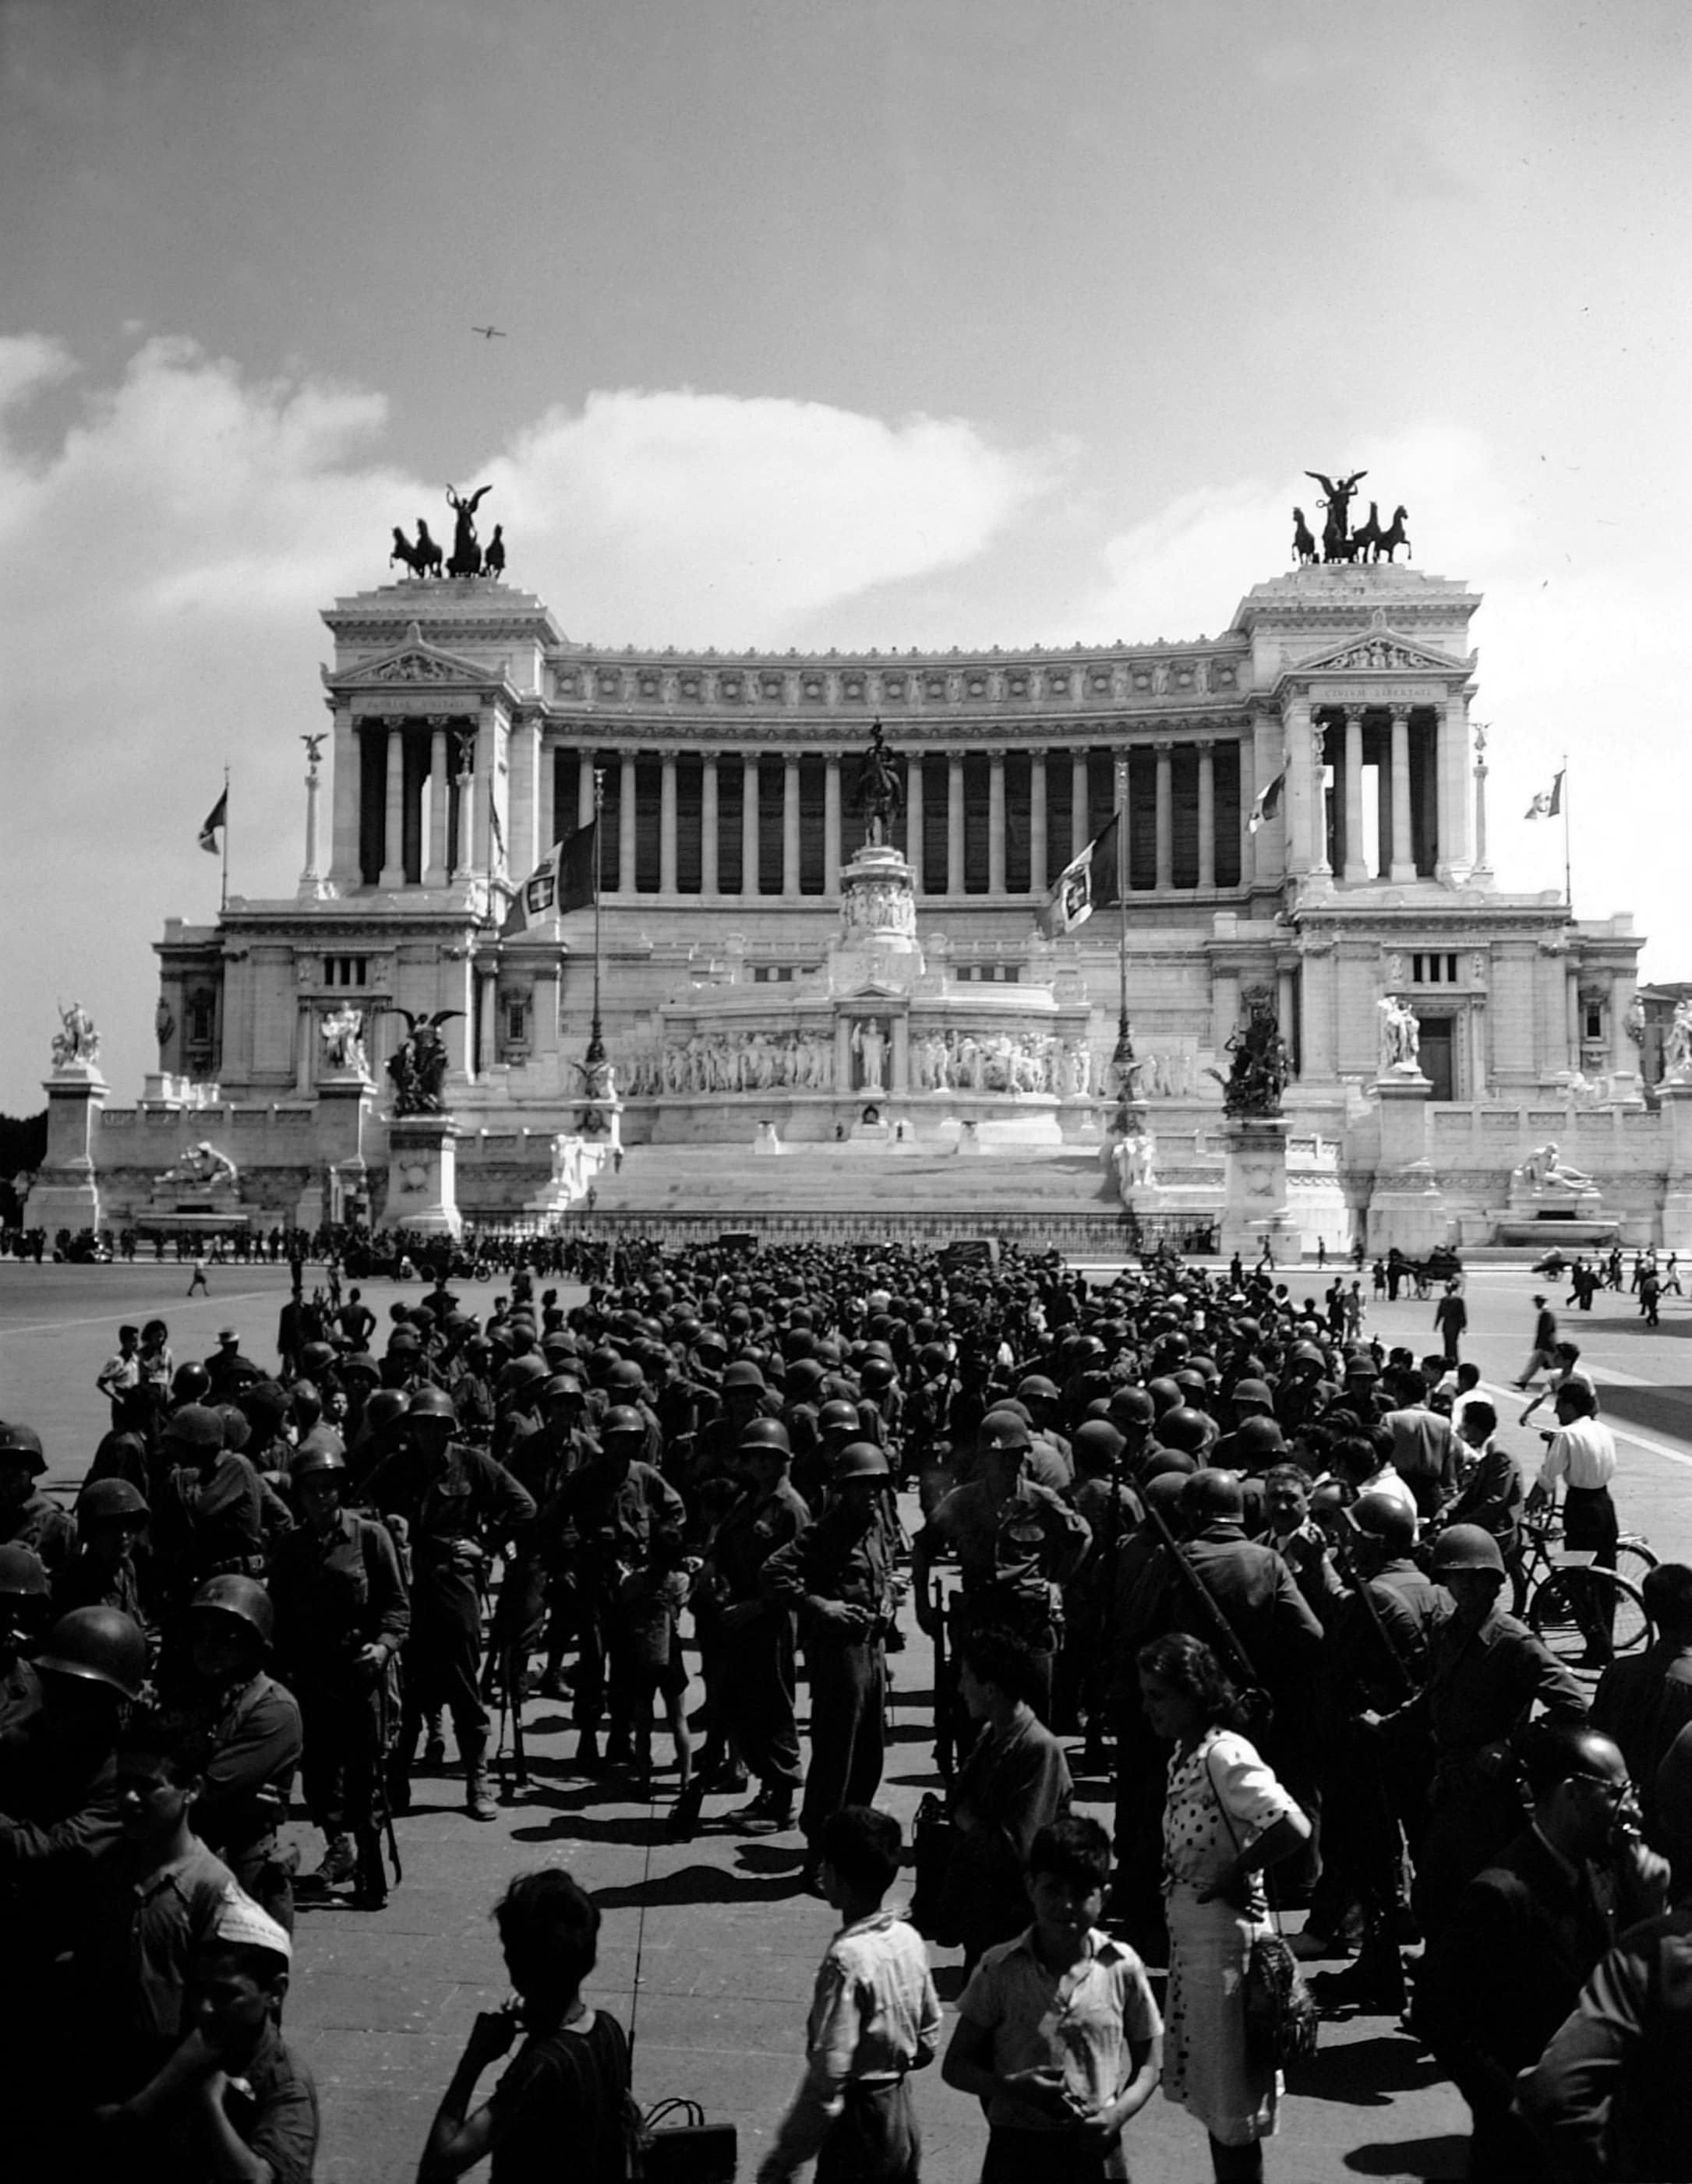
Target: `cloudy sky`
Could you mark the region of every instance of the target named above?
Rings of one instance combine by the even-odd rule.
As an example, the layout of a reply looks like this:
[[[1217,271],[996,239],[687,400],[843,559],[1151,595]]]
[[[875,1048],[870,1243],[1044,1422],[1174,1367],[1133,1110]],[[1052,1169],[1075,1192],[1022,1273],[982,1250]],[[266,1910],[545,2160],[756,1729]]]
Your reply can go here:
[[[1423,0],[1417,7],[1231,0],[0,0],[0,712],[7,822],[0,1111],[34,1111],[59,999],[81,998],[100,1025],[114,1093],[131,1099],[152,1061],[153,940],[166,916],[212,916],[218,873],[194,833],[232,767],[233,891],[291,894],[303,850],[302,733],[321,727],[321,605],[385,579],[388,526],[440,514],[444,482],[494,482],[516,581],[543,594],[571,636],[597,642],[850,648],[1191,637],[1222,629],[1248,587],[1282,568],[1305,470],[1366,467],[1384,509],[1407,503],[1417,564],[1483,591],[1479,717],[1493,725],[1493,859],[1506,887],[1561,884],[1561,833],[1518,816],[1568,753],[1578,911],[1635,912],[1653,976],[1692,978],[1685,921],[1688,716],[1678,657],[1687,622],[1689,13],[1681,0]]]

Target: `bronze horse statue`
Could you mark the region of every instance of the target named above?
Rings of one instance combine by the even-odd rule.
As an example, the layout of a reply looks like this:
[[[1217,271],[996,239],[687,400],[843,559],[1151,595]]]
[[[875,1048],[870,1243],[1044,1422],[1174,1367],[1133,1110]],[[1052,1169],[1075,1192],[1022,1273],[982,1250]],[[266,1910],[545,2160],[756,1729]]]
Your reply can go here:
[[[417,543],[413,546],[400,528],[395,526],[392,531],[393,544],[389,557],[389,567],[396,561],[402,563],[416,577],[440,576],[444,555],[440,546],[431,538],[425,522],[419,518]]]
[[[1295,505],[1293,510],[1294,523],[1293,549],[1297,564],[1301,566],[1315,564],[1317,559],[1317,542],[1308,526],[1304,513],[1301,507]]]
[[[1368,560],[1381,536],[1377,503],[1371,500],[1367,521],[1353,530],[1349,542],[1353,557],[1359,560]]]
[[[1391,526],[1379,532],[1373,546],[1373,559],[1376,560],[1383,557],[1393,563],[1396,549],[1400,545],[1404,547],[1408,559],[1412,558],[1410,543],[1406,533],[1407,510],[1402,504],[1395,508]]]

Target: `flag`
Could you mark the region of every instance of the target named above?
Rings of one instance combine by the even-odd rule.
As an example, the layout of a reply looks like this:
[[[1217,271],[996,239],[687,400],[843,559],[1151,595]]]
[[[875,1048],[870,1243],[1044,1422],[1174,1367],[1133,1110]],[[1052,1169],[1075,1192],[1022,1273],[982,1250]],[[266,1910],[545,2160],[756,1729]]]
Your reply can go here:
[[[593,903],[595,890],[595,850],[597,820],[578,830],[552,849],[514,895],[501,930],[504,935],[522,932],[545,917],[561,916]]]
[[[1120,901],[1117,870],[1119,815],[1114,815],[1106,826],[1060,873],[1047,900],[1046,923],[1048,933],[1069,933],[1085,922],[1096,910],[1109,907]]]
[[[1549,792],[1540,792],[1534,795],[1524,816],[1527,821],[1557,816],[1561,811],[1564,770],[1559,770]]]
[[[1254,802],[1248,820],[1248,832],[1254,835],[1267,820],[1273,816],[1279,807],[1287,771],[1284,767],[1262,790]]]
[[[198,835],[198,844],[203,850],[212,855],[219,854],[221,845],[217,838],[218,832],[226,827],[227,804],[227,790],[226,787],[203,824]]]

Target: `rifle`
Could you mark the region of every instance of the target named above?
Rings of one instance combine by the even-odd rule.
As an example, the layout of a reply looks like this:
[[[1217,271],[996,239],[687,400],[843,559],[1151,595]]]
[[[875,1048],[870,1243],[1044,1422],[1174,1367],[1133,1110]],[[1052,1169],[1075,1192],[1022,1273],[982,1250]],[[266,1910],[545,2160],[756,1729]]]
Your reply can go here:
[[[934,1590],[935,1625],[934,1650],[934,1734],[936,1770],[947,1777],[952,1773],[955,1753],[955,1739],[952,1698],[947,1679],[947,1612],[946,1595],[936,1577]]]
[[[1273,1699],[1260,1681],[1238,1635],[1182,1551],[1161,1511],[1148,1499],[1146,1511],[1171,1560],[1190,1591],[1198,1601],[1220,1644],[1220,1651],[1238,1673],[1240,1710],[1254,1742],[1269,1731],[1273,1721]]]

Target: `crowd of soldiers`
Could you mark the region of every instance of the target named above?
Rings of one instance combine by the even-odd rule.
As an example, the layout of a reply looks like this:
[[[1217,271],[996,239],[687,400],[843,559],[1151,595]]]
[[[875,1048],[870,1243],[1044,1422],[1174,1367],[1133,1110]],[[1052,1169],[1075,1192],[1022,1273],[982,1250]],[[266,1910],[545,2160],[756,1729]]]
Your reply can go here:
[[[449,1720],[469,1816],[495,1819],[489,1743],[520,1736],[525,1696],[568,1697],[579,1774],[652,1775],[655,1716],[675,1749],[669,1832],[801,1833],[812,1888],[829,1814],[871,1802],[880,1783],[890,1669],[905,1600],[936,1642],[935,1747],[948,1769],[971,1735],[957,1700],[957,1656],[986,1636],[1014,1649],[1038,1714],[1115,1786],[1114,1921],[1158,1962],[1164,1761],[1139,1707],[1136,1658],[1152,1640],[1182,1630],[1209,1644],[1246,1697],[1258,1744],[1313,1823],[1312,1843],[1282,1892],[1309,1908],[1304,1953],[1355,1960],[1319,1982],[1328,2008],[1404,2008],[1406,1949],[1460,1925],[1465,1892],[1519,1832],[1525,1812],[1511,1744],[1530,1713],[1583,1724],[1589,1689],[1508,1610],[1525,1485],[1471,1367],[1369,1341],[1268,1269],[1203,1271],[1167,1254],[1094,1288],[1055,1255],[969,1257],[900,1249],[720,1246],[631,1255],[570,1310],[522,1271],[484,1322],[464,1310],[446,1272],[382,1324],[355,1289],[332,1312],[293,1301],[277,1331],[278,1371],[261,1371],[232,1326],[203,1362],[176,1362],[163,1325],[128,1330],[99,1379],[113,1414],[70,1514],[37,1487],[46,1458],[27,1424],[0,1425],[0,1902],[9,1965],[36,1972],[25,2050],[54,1998],[72,2008],[84,1878],[123,1834],[113,1785],[124,1719],[142,1705],[198,1741],[193,1831],[282,1933],[308,1891],[378,1908],[398,1876],[392,1818],[409,1809],[414,1775],[444,1773]],[[296,1772],[324,1850],[304,1876],[282,1833]],[[1559,1438],[1592,1421],[1591,1386],[1572,1375],[1555,1392]],[[132,2074],[173,2031],[138,2002]],[[684,1630],[696,1648],[704,1708],[690,1723]],[[800,1653],[808,1687],[808,1744],[797,1729]],[[1617,1804],[1617,1852],[1634,1838],[1633,1807]]]

